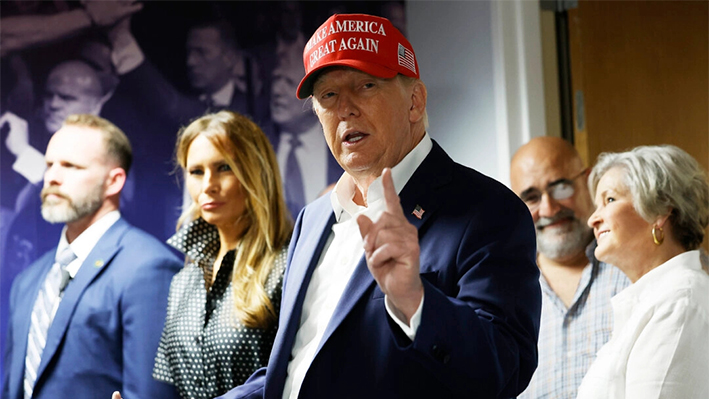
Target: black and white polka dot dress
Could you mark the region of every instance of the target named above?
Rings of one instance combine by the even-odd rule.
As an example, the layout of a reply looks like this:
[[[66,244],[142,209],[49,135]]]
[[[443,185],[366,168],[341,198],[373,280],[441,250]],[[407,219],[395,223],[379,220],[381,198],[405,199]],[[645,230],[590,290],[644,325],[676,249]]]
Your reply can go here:
[[[169,293],[167,314],[153,372],[153,378],[175,385],[183,398],[207,399],[216,397],[241,384],[257,369],[266,366],[276,332],[277,322],[267,330],[247,328],[235,317],[231,282],[235,252],[231,251],[224,257],[213,285],[208,290],[205,285],[205,275],[211,275],[211,266],[215,260],[219,249],[219,239],[217,229],[200,218],[183,227],[167,243],[186,254],[188,261],[184,269],[174,276]],[[278,314],[280,305],[283,274],[285,270],[287,248],[282,248],[266,281],[265,290]]]

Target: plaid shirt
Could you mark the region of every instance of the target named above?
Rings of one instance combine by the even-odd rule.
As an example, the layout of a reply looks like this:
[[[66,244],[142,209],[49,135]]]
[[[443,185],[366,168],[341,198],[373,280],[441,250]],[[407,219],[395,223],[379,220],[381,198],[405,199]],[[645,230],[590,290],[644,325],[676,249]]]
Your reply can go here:
[[[589,265],[584,269],[571,306],[567,309],[563,302],[555,293],[542,275],[540,281],[542,292],[542,312],[538,346],[540,363],[528,387],[518,398],[523,399],[576,399],[577,390],[586,372],[595,358],[596,352],[609,340],[613,325],[613,313],[610,299],[630,284],[626,276],[616,267],[597,261],[593,255],[596,244],[594,240],[587,248],[586,252],[590,261]]]

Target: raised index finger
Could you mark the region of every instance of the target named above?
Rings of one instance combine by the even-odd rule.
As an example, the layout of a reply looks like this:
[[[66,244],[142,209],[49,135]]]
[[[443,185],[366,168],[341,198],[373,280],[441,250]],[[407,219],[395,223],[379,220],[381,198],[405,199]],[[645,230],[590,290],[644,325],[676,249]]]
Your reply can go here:
[[[403,214],[403,210],[400,203],[400,199],[398,195],[394,186],[391,170],[390,168],[384,168],[382,175],[382,182],[385,200],[386,208],[387,213],[396,214],[398,213]]]

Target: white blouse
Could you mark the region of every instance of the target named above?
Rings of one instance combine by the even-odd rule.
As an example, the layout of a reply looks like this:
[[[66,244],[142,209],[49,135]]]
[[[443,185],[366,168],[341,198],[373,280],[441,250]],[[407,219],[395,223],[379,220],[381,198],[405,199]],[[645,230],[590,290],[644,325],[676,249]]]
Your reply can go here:
[[[709,398],[709,276],[701,267],[699,251],[695,250],[680,254],[644,275],[636,282],[611,299],[614,312],[614,328],[610,341],[601,349],[579,388],[578,399],[596,398],[601,399],[674,399]]]

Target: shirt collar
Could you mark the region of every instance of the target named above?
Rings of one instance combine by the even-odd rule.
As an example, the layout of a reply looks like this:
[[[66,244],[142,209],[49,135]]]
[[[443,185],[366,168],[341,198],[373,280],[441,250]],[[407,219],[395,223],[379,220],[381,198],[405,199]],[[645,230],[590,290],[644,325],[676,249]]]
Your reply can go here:
[[[208,223],[200,217],[181,227],[179,231],[167,240],[167,244],[178,250],[194,261],[199,264],[203,259],[213,257],[218,251],[220,245],[218,231],[216,227]]]
[[[403,188],[416,170],[430,152],[432,148],[432,140],[426,131],[422,140],[396,165],[392,169],[392,176],[396,192],[400,193]],[[343,216],[351,217],[366,208],[355,204],[353,200],[355,191],[355,183],[351,176],[346,173],[344,173],[337,183],[330,195],[331,203],[338,223]],[[369,185],[367,196],[367,201],[370,206],[379,201],[383,201],[383,188],[381,180],[381,176],[379,176]]]
[[[679,268],[684,268],[692,270],[702,270],[699,250],[687,251],[675,256],[662,264],[649,271],[613,298],[614,304],[617,297],[619,302],[633,298],[633,300],[642,300],[646,296],[652,296],[657,294],[656,290],[652,290],[652,286],[661,285],[673,271]]]
[[[199,100],[203,101],[210,97],[212,101],[211,102],[216,106],[227,107],[230,105],[235,89],[235,83],[233,79],[230,79],[222,88],[215,92],[211,94],[203,94],[199,96]]]
[[[72,262],[66,267],[72,277],[73,277],[95,246],[105,233],[114,223],[120,219],[120,212],[116,210],[108,213],[103,216],[91,225],[85,230],[70,244],[68,242],[66,238],[66,224],[62,230],[59,243],[57,247],[57,254],[61,253],[66,247],[70,247],[73,252],[76,256],[77,260]]]
[[[669,282],[671,288],[677,289],[671,285],[677,283],[672,281],[671,275],[680,269],[697,270],[702,270],[699,250],[692,250],[680,254],[651,270],[610,299],[613,309],[614,331],[620,331],[626,324],[633,313],[633,309],[638,302],[649,301],[661,294]]]
[[[555,302],[557,306],[567,311],[571,311],[577,304],[579,300],[589,288],[598,273],[599,266],[599,262],[594,255],[594,251],[597,245],[596,241],[592,240],[587,246],[585,250],[589,262],[584,268],[571,304],[568,309],[566,307],[558,296],[553,290],[546,279],[543,273],[540,273],[540,282],[543,292]]]
[[[302,132],[295,133],[291,131],[285,130],[281,131],[281,135],[285,138],[289,139],[294,136],[297,136],[298,138],[305,147],[311,147],[316,148],[322,146],[323,140],[323,133],[321,124],[315,118],[313,125]]]

